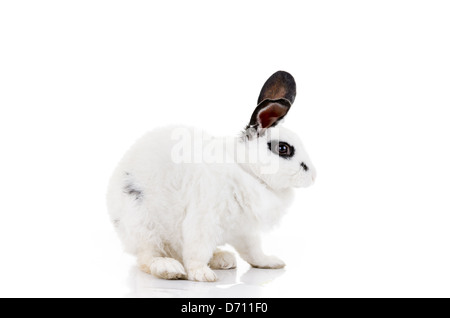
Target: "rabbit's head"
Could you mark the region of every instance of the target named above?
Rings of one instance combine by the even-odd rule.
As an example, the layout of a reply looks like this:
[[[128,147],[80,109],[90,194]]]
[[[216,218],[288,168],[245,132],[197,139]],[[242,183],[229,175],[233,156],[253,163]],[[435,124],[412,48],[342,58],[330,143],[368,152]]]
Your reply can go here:
[[[243,144],[246,150],[245,168],[270,187],[277,190],[293,187],[306,187],[313,184],[316,176],[316,171],[299,137],[292,131],[280,125],[280,121],[286,116],[296,96],[296,85],[294,79],[288,72],[278,71],[267,80],[262,89],[258,99],[258,104],[242,136]]]

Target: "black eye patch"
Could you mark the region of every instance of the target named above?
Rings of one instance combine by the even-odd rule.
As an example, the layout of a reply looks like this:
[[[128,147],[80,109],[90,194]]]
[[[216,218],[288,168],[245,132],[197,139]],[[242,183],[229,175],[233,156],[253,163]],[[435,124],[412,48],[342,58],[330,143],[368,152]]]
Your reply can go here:
[[[285,142],[279,141],[272,141],[268,143],[268,148],[274,153],[284,158],[291,158],[295,153],[295,148],[291,145]]]

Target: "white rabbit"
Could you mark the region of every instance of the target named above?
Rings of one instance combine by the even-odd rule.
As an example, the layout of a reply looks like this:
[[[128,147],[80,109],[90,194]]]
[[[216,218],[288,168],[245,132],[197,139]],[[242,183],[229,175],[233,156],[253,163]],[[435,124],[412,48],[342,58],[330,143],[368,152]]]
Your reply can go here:
[[[124,156],[110,180],[107,197],[108,208],[112,222],[124,244],[126,251],[136,255],[140,269],[161,278],[170,279],[186,279],[198,281],[214,281],[218,278],[212,269],[228,269],[236,267],[236,258],[231,252],[221,251],[216,247],[227,243],[233,246],[242,258],[254,267],[263,268],[282,268],[286,264],[276,257],[265,255],[261,249],[260,234],[262,230],[271,228],[283,215],[293,198],[293,187],[305,187],[313,184],[316,172],[300,140],[295,133],[278,125],[288,112],[295,98],[296,86],[293,78],[288,72],[278,71],[265,82],[258,99],[258,103],[245,130],[236,138],[214,138],[197,129],[177,126],[158,129],[148,133],[138,140]]]

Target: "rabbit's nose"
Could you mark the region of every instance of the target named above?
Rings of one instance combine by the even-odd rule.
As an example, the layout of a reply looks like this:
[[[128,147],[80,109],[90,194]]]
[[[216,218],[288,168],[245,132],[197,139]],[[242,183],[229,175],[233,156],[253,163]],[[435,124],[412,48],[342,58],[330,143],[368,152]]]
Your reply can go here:
[[[315,181],[317,174],[315,168],[312,172],[311,177],[313,182],[315,182]]]

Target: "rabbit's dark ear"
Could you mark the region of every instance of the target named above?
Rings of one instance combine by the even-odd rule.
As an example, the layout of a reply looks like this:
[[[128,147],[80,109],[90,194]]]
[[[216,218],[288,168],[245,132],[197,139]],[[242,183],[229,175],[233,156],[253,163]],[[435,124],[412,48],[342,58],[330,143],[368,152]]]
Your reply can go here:
[[[284,71],[278,71],[271,76],[265,83],[262,88],[258,100],[258,104],[267,99],[275,100],[282,99],[287,99],[292,106],[296,96],[296,84],[294,79],[292,75]]]
[[[278,71],[271,76],[265,83],[258,98],[258,104],[253,113],[247,128],[256,128],[260,132],[268,128],[276,126],[281,119],[286,115],[295,99],[296,93],[296,86],[294,78],[289,73],[282,71]]]
[[[247,128],[251,127],[256,128],[259,132],[261,129],[265,129],[276,126],[277,123],[286,115],[290,108],[290,104],[287,100],[283,99],[275,100],[270,100],[266,99],[258,105],[253,113],[249,124]]]

